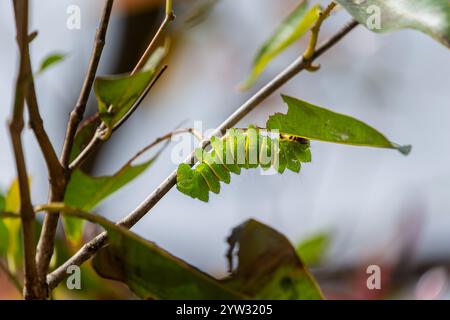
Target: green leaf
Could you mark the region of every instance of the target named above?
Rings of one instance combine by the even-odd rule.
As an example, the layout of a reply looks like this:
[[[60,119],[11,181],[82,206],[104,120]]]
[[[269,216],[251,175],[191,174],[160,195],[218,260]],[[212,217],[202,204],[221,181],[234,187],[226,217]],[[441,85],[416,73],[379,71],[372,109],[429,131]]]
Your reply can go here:
[[[5,224],[3,219],[0,218],[0,257],[6,257],[8,252],[8,242],[9,234],[8,229]]]
[[[114,225],[102,223],[108,233],[110,244],[98,252],[93,260],[94,268],[100,276],[125,283],[140,297],[146,299],[187,299],[191,300],[204,299],[234,300],[239,299],[322,299],[320,290],[296,254],[294,249],[285,237],[269,227],[252,220],[239,228],[239,232],[234,232],[231,238],[232,251],[236,243],[239,242],[239,264],[237,270],[225,279],[218,280],[188,264],[152,243],[141,238],[128,230]]]
[[[98,103],[100,118],[110,129],[127,113],[143,92],[155,74],[153,71],[146,71],[130,75],[107,77],[100,77],[95,80],[94,88]],[[112,110],[108,111],[109,106],[112,106]]]
[[[129,231],[107,228],[110,245],[97,253],[93,261],[94,268],[100,276],[126,283],[138,296],[144,299],[188,299],[192,300],[201,299],[220,299],[233,300],[243,298],[240,295],[230,290],[215,279],[193,267],[152,243],[141,238]]]
[[[92,177],[84,173],[80,170],[76,170],[73,174],[71,179],[68,185],[64,203],[81,209],[87,211],[94,209],[100,202],[138,176],[142,173],[155,161],[152,158],[151,160],[135,166],[128,164],[123,167],[117,172],[111,176]]]
[[[7,230],[8,237],[7,244],[7,252],[6,252],[8,264],[9,269],[14,273],[20,265],[21,261],[22,252],[21,247],[21,219],[5,219],[3,222]],[[12,213],[19,213],[20,209],[20,198],[19,183],[16,178],[10,186],[5,199],[5,211]]]
[[[94,135],[101,121],[96,117],[92,117],[82,124],[75,137],[70,156],[70,162],[72,162],[81,152],[88,144]]]
[[[94,91],[97,98],[99,114],[102,121],[106,124],[108,128],[113,128],[115,124],[121,120],[128,112],[154,78],[158,67],[165,56],[167,52],[166,47],[159,47],[151,56],[142,70],[132,75],[130,74],[115,76],[99,77],[95,80],[94,87]]]
[[[237,254],[238,260],[237,267],[228,279],[223,282],[235,290],[255,299],[276,299],[315,300],[322,299],[322,294],[317,284],[299,257],[288,239],[282,234],[268,226],[255,220],[251,219],[234,229],[228,240],[230,247],[227,255],[231,269],[233,269],[233,253],[235,246],[239,247]]]
[[[64,204],[53,204],[50,206],[42,206],[39,211],[61,212],[63,216],[86,220],[101,225],[108,233],[109,245],[97,253],[93,265],[97,273],[103,277],[120,281],[127,283],[136,294],[143,298],[165,298],[184,297],[188,299],[214,298],[219,299],[237,299],[242,297],[218,283],[215,279],[191,266],[160,248],[153,243],[145,240],[128,230],[115,224],[101,216],[85,212],[75,208],[69,207]]]
[[[8,231],[4,223],[2,218],[0,218],[0,256],[5,256],[8,254],[7,253]],[[4,195],[0,193],[0,213],[4,212],[5,208],[5,197]]]
[[[5,210],[6,200],[4,195],[0,193],[0,212],[6,211]]]
[[[42,74],[45,71],[49,68],[61,62],[66,59],[67,55],[68,54],[57,53],[53,53],[44,58],[44,60],[42,61],[40,66],[37,72],[38,75]]]
[[[283,134],[287,134],[311,140],[316,140],[350,145],[375,147],[396,149],[405,155],[409,154],[412,146],[401,146],[391,142],[382,134],[375,129],[360,121],[354,118],[319,107],[298,99],[287,96],[283,96],[283,100],[288,104],[288,114],[282,114],[278,113],[269,117],[267,124],[267,129],[277,129]]]
[[[298,244],[296,249],[297,253],[306,265],[311,266],[318,265],[324,257],[325,253],[329,246],[330,242],[330,235],[327,233],[318,233],[304,240]]]
[[[271,61],[288,47],[303,36],[314,24],[318,18],[321,9],[320,5],[315,5],[308,10],[308,1],[302,1],[298,6],[281,24],[276,30],[274,34],[264,43],[254,60],[252,70],[249,76],[241,86],[242,89],[248,89],[256,82],[258,78],[263,72]]]
[[[340,4],[359,22],[374,32],[386,32],[406,28],[416,29],[429,35],[446,46],[450,48],[450,2],[447,0],[368,0],[364,1],[354,0],[335,0]],[[377,16],[378,14],[379,20],[377,21]]]
[[[19,213],[20,207],[20,194],[19,183],[17,179],[15,179],[10,186],[6,195],[5,202],[5,211],[15,213]]]
[[[279,136],[272,138],[261,133],[253,125],[246,130],[230,129],[227,136],[221,139],[213,136],[211,140],[212,149],[209,153],[201,149],[195,151],[197,159],[200,163],[194,168],[186,164],[180,164],[177,171],[177,189],[187,195],[205,202],[209,201],[209,191],[220,193],[220,182],[230,183],[230,173],[240,174],[241,168],[248,169],[260,167],[265,170],[272,167],[280,173],[284,172],[286,168],[294,172],[299,173],[301,166],[301,162],[309,162],[311,158],[308,141],[287,135]]]
[[[133,165],[128,163],[112,176],[93,177],[86,174],[79,169],[75,170],[72,175],[66,190],[64,201],[67,205],[78,208],[85,211],[90,211],[96,207],[100,202],[136,178],[146,170],[155,160],[156,156],[139,165]],[[75,243],[79,243],[82,237],[84,222],[79,219],[68,217],[63,217],[63,224],[68,240]]]

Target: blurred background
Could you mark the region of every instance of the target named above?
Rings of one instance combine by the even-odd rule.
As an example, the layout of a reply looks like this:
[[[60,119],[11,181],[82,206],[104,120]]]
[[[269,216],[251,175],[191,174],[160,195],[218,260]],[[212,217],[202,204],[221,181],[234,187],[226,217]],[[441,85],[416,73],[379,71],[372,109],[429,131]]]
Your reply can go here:
[[[220,196],[213,195],[208,204],[189,198],[174,189],[132,230],[202,270],[217,276],[226,275],[226,238],[233,227],[252,217],[272,226],[283,233],[295,244],[318,233],[326,233],[330,239],[325,255],[313,270],[328,298],[450,298],[450,291],[447,287],[450,262],[450,124],[450,57],[446,48],[423,34],[409,30],[380,35],[359,27],[317,61],[323,66],[318,73],[302,73],[273,95],[240,123],[241,127],[250,124],[264,125],[269,114],[287,109],[278,95],[283,93],[356,117],[377,128],[396,143],[413,145],[413,152],[407,158],[394,151],[354,147],[312,142],[313,163],[304,165],[300,175],[289,172],[282,175],[264,176],[257,170],[244,171],[241,176],[234,176],[231,184],[223,187]],[[221,0],[175,0],[177,19],[170,28],[171,53],[167,60],[168,69],[139,109],[129,120],[99,151],[91,161],[90,168],[95,175],[112,174],[138,150],[185,121],[185,126],[192,126],[195,121],[203,121],[203,130],[217,126],[254,92],[304,51],[306,38],[300,41],[275,60],[250,92],[241,92],[236,88],[247,76],[255,54],[283,18],[295,8],[297,0]],[[86,0],[32,0],[30,30],[39,30],[38,38],[31,44],[32,62],[35,70],[44,57],[53,52],[68,53],[68,59],[36,79],[38,97],[46,129],[59,152],[61,148],[68,116],[78,96],[86,70],[103,2]],[[163,18],[163,10],[161,1],[124,0],[116,2],[98,75],[130,71]],[[10,113],[18,58],[11,1],[0,1],[0,124],[0,187],[4,191],[16,176],[6,123]],[[152,168],[99,207],[96,212],[112,220],[118,220],[138,205],[177,166],[172,162],[170,146]],[[33,201],[37,204],[47,200],[46,168],[32,134],[28,129],[24,136],[28,169],[32,176]],[[368,291],[366,287],[366,267],[372,263],[382,267],[383,290]],[[351,18],[342,10],[326,21],[320,36],[325,40]],[[82,28],[70,31],[66,26],[67,8],[72,5],[80,6]],[[16,298],[15,290],[0,270],[0,298]],[[116,289],[117,296],[106,290],[103,297],[128,297],[129,293],[123,288]],[[69,298],[83,298],[83,292],[60,295]],[[89,114],[95,112],[95,99],[91,99]]]

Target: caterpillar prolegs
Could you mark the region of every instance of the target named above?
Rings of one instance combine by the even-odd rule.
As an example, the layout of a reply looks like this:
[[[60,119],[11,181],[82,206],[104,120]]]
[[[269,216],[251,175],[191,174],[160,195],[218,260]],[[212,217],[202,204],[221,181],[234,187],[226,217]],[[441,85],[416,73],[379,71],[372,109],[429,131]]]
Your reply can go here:
[[[272,168],[281,174],[287,169],[298,173],[301,168],[301,162],[311,162],[311,156],[308,140],[294,136],[270,132],[251,126],[247,129],[230,129],[224,138],[211,137],[211,151],[206,151],[200,148],[195,150],[196,157],[199,163],[196,167],[192,168],[187,164],[180,164],[177,173],[177,187],[180,192],[206,202],[209,200],[209,191],[220,193],[220,182],[230,183],[231,177],[230,173],[240,174],[241,170],[260,167],[265,170]]]

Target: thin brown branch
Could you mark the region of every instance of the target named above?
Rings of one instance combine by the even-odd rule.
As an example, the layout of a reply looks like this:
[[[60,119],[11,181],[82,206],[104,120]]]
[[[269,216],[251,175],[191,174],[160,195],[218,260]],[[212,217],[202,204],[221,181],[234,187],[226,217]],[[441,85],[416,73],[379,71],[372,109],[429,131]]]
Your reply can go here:
[[[35,225],[35,217],[31,202],[27,172],[21,138],[21,134],[23,126],[23,121],[21,125],[20,119],[15,118],[10,123],[10,132],[14,153],[19,184],[20,196],[20,211],[22,223],[25,269],[25,282],[24,297],[27,299],[35,299],[41,297],[35,259],[35,237],[34,233]]]
[[[168,26],[175,18],[172,8],[172,1],[166,0],[166,6],[165,17],[157,31],[137,63],[131,73],[133,75],[144,67],[153,52]],[[84,149],[72,163],[67,167],[71,171],[80,166],[97,147],[102,143],[105,130],[107,129],[104,124],[101,124],[97,130],[95,135]],[[155,78],[151,81],[139,98],[123,118],[116,124],[112,130],[113,131],[117,130],[120,126],[128,120],[131,115],[135,112],[147,95],[148,93],[167,68],[165,65],[158,73]],[[97,112],[97,117],[99,117]]]
[[[20,215],[16,213],[12,212],[0,212],[0,219],[11,218],[20,218]]]
[[[35,214],[32,206],[26,165],[21,137],[24,125],[23,115],[25,102],[25,98],[28,87],[28,82],[31,76],[27,73],[28,37],[28,0],[14,0],[14,6],[17,34],[17,38],[20,54],[20,58],[19,73],[17,79],[12,118],[9,123],[9,127],[12,145],[14,153],[19,186],[20,198],[20,212],[22,223],[23,243],[25,272],[24,295],[25,299],[39,299],[43,297],[43,293],[38,276],[35,259],[35,237],[34,233],[35,225]]]
[[[154,51],[164,32],[168,26],[175,18],[172,8],[172,0],[166,0],[165,17],[163,21],[149,44],[132,71],[131,76],[143,68]],[[105,134],[104,133],[107,129],[105,125],[101,124],[98,128],[94,136],[83,151],[78,156],[67,168],[71,171],[80,166],[97,147],[101,144],[104,139]],[[164,66],[153,79],[146,88],[139,98],[123,118],[114,126],[113,131],[117,130],[137,109],[148,93],[154,85],[159,79],[163,72],[166,70],[167,66]],[[99,117],[97,112],[97,117]]]
[[[131,164],[136,160],[142,155],[160,143],[166,141],[170,139],[174,136],[185,133],[189,133],[193,135],[197,140],[202,141],[203,139],[202,134],[195,129],[193,128],[180,128],[166,134],[160,137],[159,137],[154,141],[137,152],[125,165],[126,166]]]
[[[61,158],[61,161],[65,167],[68,166],[71,152],[76,132],[79,125],[83,118],[88,100],[94,81],[102,53],[105,44],[105,40],[110,18],[114,0],[106,0],[103,9],[101,20],[97,31],[88,69],[79,97],[73,111],[71,112],[67,128],[66,135]]]
[[[97,30],[94,44],[86,76],[78,99],[73,111],[71,112],[67,127],[63,148],[60,160],[63,170],[68,166],[70,160],[70,156],[78,126],[83,118],[88,100],[96,74],[105,43],[106,34],[108,27],[114,0],[106,0],[103,9],[98,29]],[[44,279],[47,274],[54,246],[54,241],[56,233],[59,217],[60,216],[52,214],[45,216],[42,230],[38,245],[36,258],[39,275]],[[62,177],[57,184],[57,188],[52,188],[50,192],[49,202],[55,202],[62,201],[64,196],[65,190],[69,177],[69,172],[63,172]]]
[[[135,74],[138,71],[143,68],[151,55],[154,51],[160,39],[164,33],[165,30],[168,26],[175,18],[173,11],[169,10],[170,11],[166,11],[166,14],[164,19],[162,23],[157,31],[155,35],[150,42],[145,51],[131,73],[131,74]]]
[[[313,61],[342,39],[346,35],[358,25],[357,21],[352,21],[320,46],[310,59],[306,60],[300,57],[278,75],[242,105],[214,131],[213,136],[225,133],[226,130],[232,127],[236,124],[263,101],[296,75],[303,70],[310,66]],[[47,277],[47,281],[49,288],[54,288],[66,275],[66,269],[71,265],[80,265],[91,257],[102,247],[106,244],[107,238],[107,233],[103,232],[85,245],[74,255]],[[176,183],[176,169],[134,210],[117,224],[129,228],[139,221],[166,194]],[[185,163],[191,164],[196,154],[192,153],[185,161]],[[201,145],[204,149],[210,142],[210,140],[204,140]]]
[[[64,169],[61,165],[52,144],[44,127],[42,118],[40,114],[32,73],[29,51],[27,47],[26,66],[27,70],[26,71],[29,75],[26,99],[29,113],[29,120],[30,126],[34,133],[40,147],[43,157],[44,157],[49,174],[49,179],[52,190],[60,189],[64,187],[65,183],[65,176]]]
[[[189,133],[193,135],[197,140],[201,141],[204,139],[203,138],[200,132],[193,128],[181,128],[174,130],[162,136],[157,138],[151,143],[140,150],[132,157],[122,166],[122,169],[130,165],[145,153],[162,142],[166,141],[172,138],[173,136],[185,133]]]

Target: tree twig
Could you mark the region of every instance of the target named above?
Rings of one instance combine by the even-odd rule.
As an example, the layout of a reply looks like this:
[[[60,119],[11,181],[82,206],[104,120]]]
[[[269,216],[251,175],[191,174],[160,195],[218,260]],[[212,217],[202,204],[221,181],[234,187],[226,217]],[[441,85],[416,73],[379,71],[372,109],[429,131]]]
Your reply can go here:
[[[197,140],[201,141],[204,139],[203,138],[202,134],[195,129],[193,128],[179,128],[160,137],[156,139],[150,144],[146,146],[136,153],[124,166],[132,164],[135,160],[152,148],[162,142],[171,139],[173,136],[185,133],[189,133],[193,135]]]
[[[310,59],[304,59],[302,56],[297,59],[277,76],[242,105],[227,119],[215,130],[212,136],[222,134],[228,129],[232,127],[269,96],[300,72],[308,67],[317,58],[338,42],[347,34],[357,26],[359,23],[353,20],[337,33],[320,45]],[[47,277],[47,281],[49,288],[54,288],[66,275],[66,268],[72,265],[79,265],[94,255],[99,249],[105,245],[107,238],[107,233],[103,232],[86,244],[75,254]],[[176,183],[176,169],[134,210],[117,224],[129,228],[139,221]],[[185,163],[191,164],[195,155],[193,152],[185,161]],[[203,140],[201,147],[205,147],[211,142],[208,140]]]
[[[29,114],[29,122],[37,140],[45,160],[49,174],[50,192],[49,197],[50,201],[56,201],[63,198],[64,193],[67,181],[66,171],[61,164],[46,132],[43,125],[43,121],[40,114],[34,83],[32,76],[32,70],[29,52],[27,49],[27,71],[30,75],[28,85],[26,98]],[[36,258],[37,262],[37,272],[42,286],[46,287],[45,277],[48,270],[44,262],[45,261],[39,253],[44,252],[43,250],[37,250],[37,254]],[[44,221],[43,232],[46,236],[49,229],[48,219],[46,224]]]
[[[166,0],[165,13],[165,17],[163,21],[149,44],[132,71],[131,76],[143,68],[153,52],[168,26],[175,18],[172,7],[172,0]],[[104,139],[102,139],[103,133],[106,128],[104,124],[101,124],[97,130],[94,136],[88,144],[78,156],[68,167],[70,171],[80,166],[95,149],[101,144]],[[166,70],[167,66],[164,66],[158,73],[155,78],[151,81],[139,98],[123,118],[114,126],[113,131],[117,130],[137,109],[148,93],[154,85],[159,79],[163,72]]]
[[[156,47],[156,46],[168,25],[175,19],[175,16],[172,9],[172,0],[166,0],[166,6],[165,17],[162,23],[154,36],[147,47],[145,51],[131,73],[134,74],[138,71],[143,68]]]
[[[110,18],[114,0],[106,0],[104,5],[101,19],[98,27],[92,52],[86,76],[78,99],[73,111],[71,112],[67,128],[65,140],[61,157],[61,161],[65,167],[68,166],[71,152],[76,132],[79,125],[83,118],[88,100],[96,74],[102,53],[105,44],[105,40]]]
[[[0,219],[16,218],[20,218],[20,214],[19,214],[12,212],[0,212]]]
[[[104,5],[100,22],[96,33],[95,40],[86,76],[78,99],[73,111],[71,112],[67,127],[62,153],[60,158],[60,162],[64,171],[68,166],[70,159],[70,155],[73,145],[77,129],[84,115],[87,103],[92,87],[98,67],[102,52],[105,44],[105,40],[114,1],[115,0],[106,0]],[[39,239],[36,258],[39,275],[45,279],[53,252],[55,236],[59,218],[57,214],[45,215],[41,236]],[[57,202],[63,199],[66,187],[69,177],[69,171],[63,173],[63,178],[58,185],[58,188],[52,188],[50,196],[50,202]]]
[[[25,102],[25,98],[28,87],[28,82],[31,75],[27,73],[28,23],[28,0],[14,0],[14,8],[17,34],[17,38],[20,54],[20,60],[19,71],[17,79],[14,104],[13,109],[13,115],[9,125],[12,145],[14,152],[17,174],[19,183],[20,199],[20,212],[22,223],[25,273],[24,294],[25,299],[39,299],[43,297],[43,291],[40,286],[35,259],[35,240],[34,236],[35,220],[35,214],[32,206],[28,178],[21,136],[24,125],[23,115]]]
[[[27,70],[26,71],[30,76],[28,80],[28,85],[26,98],[29,114],[29,124],[34,133],[40,147],[43,156],[45,160],[49,175],[50,184],[53,189],[60,189],[64,184],[64,170],[60,163],[56,153],[46,131],[45,130],[40,112],[35,89],[29,52],[27,47],[26,66]]]

